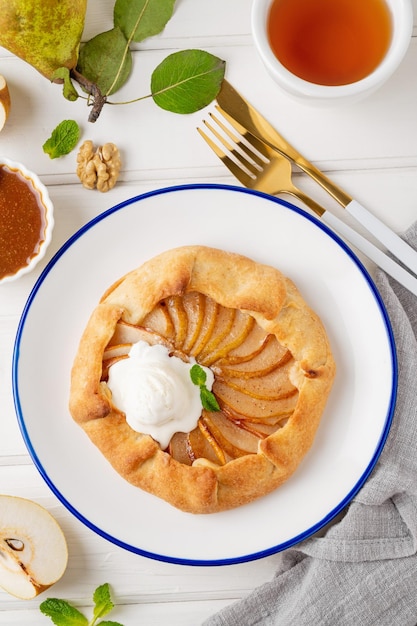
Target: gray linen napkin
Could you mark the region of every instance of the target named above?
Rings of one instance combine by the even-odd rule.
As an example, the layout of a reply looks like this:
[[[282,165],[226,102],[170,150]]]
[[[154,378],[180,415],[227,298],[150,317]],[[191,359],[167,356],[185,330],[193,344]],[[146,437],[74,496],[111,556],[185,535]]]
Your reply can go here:
[[[323,536],[310,538],[281,554],[280,566],[273,580],[256,589],[246,598],[227,607],[204,622],[204,626],[251,626],[256,625],[307,626],[415,626],[417,622],[417,314],[417,298],[394,281],[390,282],[382,271],[378,271],[375,281],[386,306],[392,325],[396,344],[399,370],[398,395],[393,422],[385,447],[370,477],[348,507],[342,519],[329,527]],[[405,239],[417,250],[417,222],[407,232]]]

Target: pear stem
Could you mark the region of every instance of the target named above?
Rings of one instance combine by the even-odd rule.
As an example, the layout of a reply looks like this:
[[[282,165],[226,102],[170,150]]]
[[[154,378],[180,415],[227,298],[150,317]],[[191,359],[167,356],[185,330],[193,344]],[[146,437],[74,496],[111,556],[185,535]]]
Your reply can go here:
[[[79,72],[74,68],[70,72],[71,77],[80,84],[80,85],[88,94],[92,96],[93,100],[92,108],[89,116],[88,121],[93,123],[96,122],[101,112],[103,107],[107,100],[107,96],[103,95],[97,85],[88,79]]]

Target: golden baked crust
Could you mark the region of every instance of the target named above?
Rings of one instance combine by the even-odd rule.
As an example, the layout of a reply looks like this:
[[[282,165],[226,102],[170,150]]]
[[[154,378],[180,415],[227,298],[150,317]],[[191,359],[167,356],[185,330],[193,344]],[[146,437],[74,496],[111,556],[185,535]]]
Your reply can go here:
[[[293,283],[276,269],[259,263],[240,255],[202,246],[186,246],[164,252],[126,275],[109,288],[92,314],[81,339],[71,374],[70,409],[72,416],[121,476],[131,483],[167,501],[179,509],[194,513],[210,513],[237,507],[274,490],[291,476],[312,444],[335,375],[335,365],[325,330],[319,318],[307,305]],[[209,441],[217,438],[220,446],[209,447],[213,455],[181,458],[181,436],[175,436],[166,452],[150,436],[135,432],[127,423],[124,415],[112,404],[111,393],[106,384],[106,367],[111,366],[111,346],[117,343],[118,327],[134,328],[151,327],[151,336],[172,346],[172,351],[193,354],[198,362],[212,366],[216,379],[213,389],[223,410],[221,414],[203,412],[198,428],[189,436]],[[262,349],[270,342],[277,355],[277,364],[270,365],[270,375],[257,381],[254,373],[245,370],[247,357],[239,356],[239,340],[212,342],[211,349],[197,349],[196,331],[192,342],[178,319],[187,307],[194,311],[203,306],[219,306],[212,320],[233,310],[240,317],[237,323],[262,336]],[[256,440],[256,449],[242,453],[238,446],[227,444],[215,421],[230,419],[232,428],[246,426],[250,441]],[[249,390],[248,400],[253,414],[248,421],[234,406],[246,385]],[[279,375],[285,390],[264,400],[266,384]],[[172,313],[163,329],[160,321],[152,328],[153,320],[168,309]],[[285,373],[285,381],[278,372],[278,364]],[[218,348],[226,342],[229,352]],[[175,459],[178,438],[180,451]]]

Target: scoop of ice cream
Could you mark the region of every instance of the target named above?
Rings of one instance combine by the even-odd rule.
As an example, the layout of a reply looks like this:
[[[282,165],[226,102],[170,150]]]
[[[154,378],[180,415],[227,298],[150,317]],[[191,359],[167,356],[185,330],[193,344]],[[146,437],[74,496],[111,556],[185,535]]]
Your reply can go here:
[[[138,341],[130,350],[128,358],[122,359],[113,364],[109,370],[108,386],[111,392],[114,405],[126,414],[126,420],[130,427],[136,431],[152,436],[165,449],[175,432],[189,432],[195,428],[202,411],[199,387],[193,384],[190,375],[190,369],[195,362],[194,358],[188,363],[175,356],[170,356],[167,348],[162,345],[150,345],[143,341]],[[203,368],[207,375],[206,386],[211,389],[214,379],[212,371],[208,368]]]

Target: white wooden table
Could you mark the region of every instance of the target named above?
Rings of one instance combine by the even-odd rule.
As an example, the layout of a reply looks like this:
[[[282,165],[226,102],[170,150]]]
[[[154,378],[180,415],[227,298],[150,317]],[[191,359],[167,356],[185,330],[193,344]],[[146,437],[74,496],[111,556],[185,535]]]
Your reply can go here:
[[[175,184],[202,182],[236,183],[195,131],[207,111],[183,117],[162,111],[149,100],[121,107],[106,107],[95,125],[87,123],[88,112],[84,102],[70,103],[63,99],[60,88],[50,84],[25,63],[0,48],[0,71],[8,80],[12,98],[12,112],[0,136],[0,154],[22,162],[37,173],[49,189],[55,207],[56,227],[46,260],[34,272],[16,282],[0,287],[0,492],[33,499],[48,508],[63,527],[69,546],[69,565],[64,577],[49,592],[32,601],[20,601],[0,590],[0,624],[40,626],[52,622],[39,612],[40,601],[51,595],[67,599],[89,613],[93,588],[107,581],[111,586],[117,607],[109,617],[128,626],[138,624],[195,626],[215,611],[241,597],[273,576],[280,555],[238,565],[218,567],[192,567],[159,562],[127,552],[93,533],[67,511],[45,484],[28,454],[17,424],[12,395],[11,366],[15,333],[24,304],[42,268],[68,237],[93,217],[121,201],[146,191]],[[379,92],[359,104],[327,111],[291,101],[271,81],[256,55],[250,35],[250,0],[178,0],[175,14],[163,34],[144,43],[135,53],[134,74],[119,99],[148,94],[151,71],[172,51],[189,48],[203,48],[227,60],[227,79],[253,103],[284,135],[332,178],[399,233],[417,218],[417,48],[416,25],[410,48],[399,70]],[[78,120],[84,136],[99,144],[111,141],[120,147],[124,165],[120,183],[108,194],[83,189],[75,174],[76,151],[63,158],[52,161],[42,152],[42,144],[59,121],[69,118]],[[89,0],[84,39],[112,27],[113,0]],[[297,182],[311,193],[313,186],[302,175]],[[413,0],[415,17],[417,23],[417,0]]]

